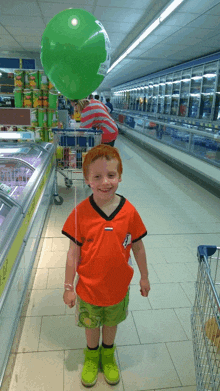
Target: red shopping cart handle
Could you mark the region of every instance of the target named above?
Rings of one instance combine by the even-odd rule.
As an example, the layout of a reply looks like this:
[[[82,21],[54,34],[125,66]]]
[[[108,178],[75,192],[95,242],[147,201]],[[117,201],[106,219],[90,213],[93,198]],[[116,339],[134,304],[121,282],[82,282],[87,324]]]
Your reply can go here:
[[[204,260],[203,259],[205,256],[206,258],[211,256],[216,252],[217,248],[217,246],[205,245],[199,245],[197,249],[197,253],[198,259],[200,262]]]

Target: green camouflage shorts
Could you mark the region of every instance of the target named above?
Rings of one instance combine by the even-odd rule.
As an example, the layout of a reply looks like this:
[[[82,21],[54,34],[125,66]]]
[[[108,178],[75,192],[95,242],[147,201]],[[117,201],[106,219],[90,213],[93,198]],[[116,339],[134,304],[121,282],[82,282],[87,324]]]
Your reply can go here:
[[[129,289],[124,299],[119,303],[115,305],[104,307],[92,305],[84,301],[77,295],[75,317],[76,325],[80,327],[91,328],[97,328],[104,325],[111,327],[116,325],[125,320],[128,314],[129,293]]]

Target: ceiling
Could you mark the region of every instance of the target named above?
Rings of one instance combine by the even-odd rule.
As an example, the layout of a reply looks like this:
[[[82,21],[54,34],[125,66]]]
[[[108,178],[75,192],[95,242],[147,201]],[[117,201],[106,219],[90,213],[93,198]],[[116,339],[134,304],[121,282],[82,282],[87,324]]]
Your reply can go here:
[[[111,64],[115,61],[136,38],[164,9],[171,1],[167,0],[61,0],[0,0],[1,4],[0,13],[0,57],[36,58],[36,68],[42,68],[40,61],[40,53],[41,37],[48,22],[59,12],[68,8],[79,8],[84,9],[93,14],[104,26],[109,36],[111,44]],[[152,33],[118,65],[107,75],[98,90],[100,92],[125,82],[208,54],[220,51],[220,0],[184,0],[182,4]]]

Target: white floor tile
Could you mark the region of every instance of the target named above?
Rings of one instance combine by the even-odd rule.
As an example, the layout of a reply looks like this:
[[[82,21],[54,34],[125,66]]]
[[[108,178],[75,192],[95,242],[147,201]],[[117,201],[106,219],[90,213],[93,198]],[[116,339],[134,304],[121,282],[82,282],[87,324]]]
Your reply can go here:
[[[66,263],[67,253],[67,251],[45,251],[41,253],[41,254],[38,266],[38,268],[56,268],[65,267]]]
[[[179,379],[168,352],[164,344],[152,344],[150,345],[145,345],[121,347],[117,348],[124,386],[126,391],[153,390],[156,388],[173,387],[181,386]]]
[[[85,330],[75,325],[75,315],[66,315],[64,316],[47,316],[43,317],[39,345],[39,351],[58,350],[63,350],[85,348],[86,344]]]
[[[164,283],[162,284],[151,284],[151,289],[149,295],[149,301],[152,308],[152,309],[175,308],[184,307],[188,307],[192,305],[183,290],[180,284],[176,283]]]
[[[191,323],[190,317],[192,312],[192,307],[188,307],[190,308],[177,308],[174,310],[185,332],[189,340],[192,340],[192,336]]]
[[[186,263],[176,263],[172,264],[156,264],[153,266],[161,282],[164,283],[169,282],[167,283],[184,282],[194,282],[196,278],[195,275],[195,270],[197,270],[197,266],[195,262],[193,265],[191,263],[189,267]]]
[[[65,278],[65,268],[52,268],[48,270],[49,272],[47,287],[49,289],[63,289]]]
[[[57,315],[64,315],[65,313],[65,305],[63,301],[63,289],[55,289],[53,290],[47,289],[45,290],[33,290],[30,297],[30,300],[27,312],[27,316],[36,316]]]
[[[47,287],[48,276],[49,274],[48,269],[44,268],[45,269],[37,269],[34,282],[33,289],[46,289]]]
[[[40,352],[36,353],[28,353],[18,354],[16,359],[16,363],[14,369],[12,379],[10,386],[10,391],[22,391],[26,390],[37,391],[41,390],[44,391],[52,391],[56,390],[63,391],[63,378],[64,356],[64,352]]]
[[[143,297],[140,292],[140,286],[138,285],[130,285],[129,304],[129,309],[130,311],[135,310],[146,310],[151,308],[148,297]]]
[[[61,238],[53,238],[52,241],[53,241],[52,244],[51,251],[55,251],[53,252],[60,251],[65,251],[67,252],[69,248],[70,239],[69,239],[63,235],[63,237]]]
[[[131,312],[130,309],[127,317],[126,320],[120,323],[117,328],[116,338],[115,340],[116,346],[129,345],[135,345],[140,344],[140,342],[136,328],[132,314],[132,310]]]
[[[52,251],[52,245],[53,239],[51,238],[45,238],[43,244],[41,253],[43,254],[45,250],[46,251]]]
[[[45,237],[50,238],[50,237],[54,238],[52,237],[59,238],[63,238],[63,235],[61,231],[62,229],[62,225],[58,224],[60,225],[55,226],[51,226],[47,227],[45,234]]]
[[[185,386],[191,386],[196,385],[195,372],[192,342],[190,341],[183,341],[181,342],[172,342],[166,344],[172,359],[174,365],[177,371],[179,377],[182,384],[180,385]]]
[[[38,349],[39,339],[42,320],[42,318],[40,317],[26,317],[22,332],[22,334],[19,345],[18,350],[19,353],[30,352],[37,351]]]
[[[137,265],[135,261],[136,260],[132,260],[132,266],[134,270],[134,274],[132,280],[131,279],[131,284],[134,285],[134,284],[139,285],[140,280],[141,276]],[[160,281],[156,273],[151,264],[146,265],[148,266],[149,277],[150,283],[159,283]]]
[[[195,282],[183,282],[185,283],[180,283],[180,284],[182,287],[186,295],[190,301],[192,305],[193,305],[195,298]]]
[[[176,341],[183,341],[188,339],[186,334],[183,329],[179,320],[175,313],[173,309],[166,309],[162,310],[133,311],[132,312],[139,337],[142,344],[151,344],[163,342]]]
[[[167,248],[161,249],[162,254],[165,259],[167,263],[176,263],[197,262],[197,259],[193,256],[191,252],[188,248],[183,246],[184,247],[181,247],[180,251],[177,251],[176,248]]]

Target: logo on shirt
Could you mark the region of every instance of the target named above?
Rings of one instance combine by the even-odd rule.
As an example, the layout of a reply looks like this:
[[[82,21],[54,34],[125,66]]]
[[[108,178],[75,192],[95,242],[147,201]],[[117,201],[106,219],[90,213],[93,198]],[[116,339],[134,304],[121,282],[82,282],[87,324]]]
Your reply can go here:
[[[123,247],[126,249],[129,244],[131,244],[131,234],[127,234],[125,239],[123,243]]]

